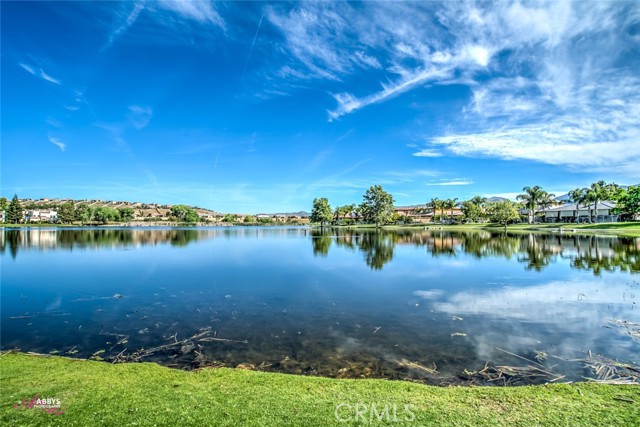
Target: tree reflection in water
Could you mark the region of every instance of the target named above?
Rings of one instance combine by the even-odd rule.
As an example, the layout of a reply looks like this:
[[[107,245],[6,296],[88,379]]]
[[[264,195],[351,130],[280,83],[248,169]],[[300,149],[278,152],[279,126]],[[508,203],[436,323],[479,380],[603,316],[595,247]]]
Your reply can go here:
[[[510,234],[481,231],[459,232],[450,232],[438,230],[378,230],[339,228],[321,230],[312,229],[314,255],[327,255],[333,241],[337,247],[363,252],[366,264],[373,269],[379,270],[392,260],[396,245],[411,245],[425,248],[430,255],[436,257],[453,257],[459,254],[470,255],[478,259],[488,257],[515,258],[524,265],[527,270],[541,271],[551,264],[560,260],[567,260],[573,268],[592,271],[597,277],[604,271],[622,271],[634,273],[640,273],[640,238],[608,236],[591,236],[527,233]]]

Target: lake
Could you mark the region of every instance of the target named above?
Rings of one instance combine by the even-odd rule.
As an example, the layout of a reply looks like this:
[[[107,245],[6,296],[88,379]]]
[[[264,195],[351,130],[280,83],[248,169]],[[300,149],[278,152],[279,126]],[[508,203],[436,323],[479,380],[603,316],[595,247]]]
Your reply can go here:
[[[54,228],[2,229],[0,245],[1,279],[1,348],[116,361],[151,361],[187,370],[204,366],[230,366],[308,375],[408,379],[434,384],[484,383],[519,384],[606,378],[599,364],[611,370],[613,360],[629,366],[626,373],[607,371],[621,378],[639,368],[640,239],[605,236],[581,236],[569,233],[537,234],[508,234],[480,231],[460,233],[423,229],[393,232],[340,229],[318,230],[302,227],[113,228]]]

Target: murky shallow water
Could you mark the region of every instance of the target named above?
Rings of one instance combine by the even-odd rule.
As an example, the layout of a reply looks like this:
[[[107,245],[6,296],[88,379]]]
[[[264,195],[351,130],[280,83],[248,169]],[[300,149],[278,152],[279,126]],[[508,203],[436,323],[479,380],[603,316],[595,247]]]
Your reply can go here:
[[[185,229],[39,229],[3,231],[0,243],[1,279],[1,349],[19,348],[26,351],[108,359],[132,357],[182,368],[212,365],[241,366],[273,371],[341,377],[377,377],[418,380],[438,384],[488,380],[475,374],[486,366],[534,367],[563,377],[559,382],[597,376],[592,368],[575,360],[597,355],[638,367],[640,346],[633,324],[640,322],[640,239],[549,234],[493,235],[487,232],[453,233],[430,230],[379,233],[363,231],[335,230],[322,233],[303,228],[241,227]],[[510,384],[544,382],[556,377],[532,377],[529,370]],[[199,333],[200,337],[181,342]]]

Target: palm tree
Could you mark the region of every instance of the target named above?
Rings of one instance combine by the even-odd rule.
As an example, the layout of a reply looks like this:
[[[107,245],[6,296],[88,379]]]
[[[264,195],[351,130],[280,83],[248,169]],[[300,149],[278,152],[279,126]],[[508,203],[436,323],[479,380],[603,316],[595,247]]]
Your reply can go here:
[[[487,201],[487,199],[486,197],[476,196],[469,200],[471,202],[483,208]]]
[[[544,191],[540,186],[528,187],[528,186],[523,188],[524,194],[517,195],[517,199],[524,202],[524,206],[528,211],[528,220],[529,224],[534,222],[536,212],[541,203],[548,206],[551,202],[550,199],[555,196]]]
[[[577,188],[572,190],[568,193],[569,201],[576,204],[576,223],[579,223],[580,209],[580,204],[585,204],[588,200],[588,195],[587,197],[588,189],[586,188]]]
[[[605,181],[601,180],[595,183],[592,183],[589,189],[587,189],[588,201],[593,203],[593,212],[594,210],[597,218],[598,203],[609,199],[616,196],[620,192],[620,188],[617,184],[613,183],[607,184]],[[593,219],[591,206],[589,206],[589,214],[590,222],[593,222]]]
[[[555,194],[551,193],[548,193],[544,192],[539,202],[539,207],[540,205],[541,210],[545,210],[552,206],[554,202]]]
[[[427,202],[427,207],[433,209],[433,217],[435,223],[435,216],[438,208],[439,209],[441,205],[441,200],[437,198],[432,198],[428,204]]]
[[[453,198],[455,199],[448,199],[443,203],[447,206],[446,207],[450,209],[450,220],[453,224],[453,210],[456,204],[457,198]]]

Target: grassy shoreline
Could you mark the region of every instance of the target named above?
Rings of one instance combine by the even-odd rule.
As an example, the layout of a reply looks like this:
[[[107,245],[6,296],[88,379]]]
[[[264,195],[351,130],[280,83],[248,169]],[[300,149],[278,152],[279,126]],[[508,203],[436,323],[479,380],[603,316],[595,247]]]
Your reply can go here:
[[[585,224],[560,223],[540,224],[512,224],[507,227],[507,232],[511,233],[524,232],[554,233],[605,234],[633,237],[640,237],[640,221],[633,222]],[[276,223],[272,224],[200,223],[193,224],[168,222],[163,224],[155,223],[118,223],[95,225],[65,224],[41,224],[37,223],[27,224],[0,224],[0,228],[114,228],[145,227],[164,227],[173,228],[196,227],[263,226],[267,227],[276,226],[308,226],[319,230],[319,226],[304,224],[296,224]],[[455,231],[482,231],[503,232],[505,228],[501,225],[488,223],[456,224],[418,223],[403,225],[387,225],[379,227],[384,230],[432,230]],[[358,224],[356,225],[338,225],[326,226],[323,228],[356,229],[376,229],[374,224]]]
[[[507,233],[527,232],[550,233],[563,233],[567,234],[572,233],[591,235],[596,234],[609,234],[621,236],[636,237],[640,237],[640,222],[626,222],[622,223],[573,224],[561,223],[539,224],[512,224],[507,227]],[[417,224],[397,225],[386,225],[379,228],[385,230],[406,230],[459,231],[481,231],[504,232],[504,226],[496,224],[486,223],[458,224],[416,223]],[[375,229],[375,225],[368,224],[328,226],[324,228],[329,228],[334,227],[344,229]]]
[[[585,383],[516,387],[437,387],[399,381],[377,380],[347,380],[268,373],[225,368],[209,368],[191,372],[175,370],[150,363],[113,364],[53,356],[44,357],[11,352],[0,355],[0,400],[2,404],[0,425],[56,425],[71,426],[100,425],[194,425],[304,426],[321,425],[447,425],[466,426],[489,425],[637,425],[640,418],[640,386]],[[30,401],[37,393],[39,397],[60,399],[64,413],[58,416],[33,408],[29,409],[12,407],[20,400]],[[360,405],[361,415],[356,422],[356,405]],[[392,418],[395,406],[397,421]],[[385,404],[389,410],[385,416]]]

